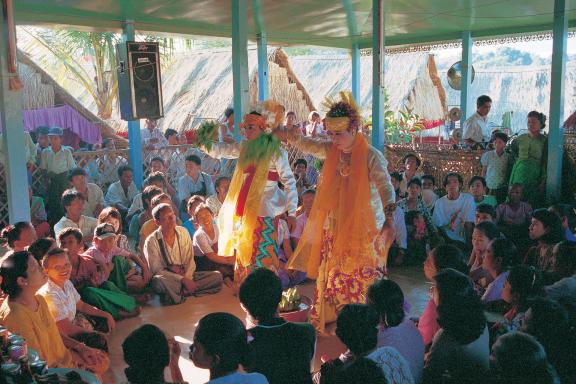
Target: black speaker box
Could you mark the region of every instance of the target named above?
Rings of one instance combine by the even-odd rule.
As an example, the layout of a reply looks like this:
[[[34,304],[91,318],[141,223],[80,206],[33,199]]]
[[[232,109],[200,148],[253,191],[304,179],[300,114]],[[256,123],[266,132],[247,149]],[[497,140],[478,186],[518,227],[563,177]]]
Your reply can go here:
[[[122,120],[133,120],[145,118],[160,118],[164,115],[163,107],[161,81],[159,44],[155,42],[128,42],[116,45],[119,97]]]

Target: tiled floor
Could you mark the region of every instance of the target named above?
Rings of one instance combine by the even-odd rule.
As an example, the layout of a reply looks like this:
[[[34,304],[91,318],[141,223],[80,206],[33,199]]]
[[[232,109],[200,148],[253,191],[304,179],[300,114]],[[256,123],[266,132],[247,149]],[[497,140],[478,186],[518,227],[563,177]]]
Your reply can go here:
[[[119,383],[125,381],[124,370],[125,366],[122,356],[121,344],[129,333],[143,324],[151,323],[156,325],[180,342],[182,350],[179,364],[183,373],[184,379],[191,383],[205,383],[208,379],[208,371],[196,368],[188,358],[188,351],[193,335],[196,322],[205,314],[218,311],[231,312],[243,320],[245,315],[239,305],[238,299],[233,295],[231,290],[225,287],[219,294],[196,298],[189,298],[185,303],[175,306],[161,307],[157,298],[144,308],[142,314],[137,318],[125,320],[118,323],[116,330],[110,341],[110,350],[111,368],[104,378],[107,383]],[[423,275],[421,267],[395,268],[390,273],[390,278],[395,280],[402,287],[407,299],[412,306],[410,316],[416,316],[422,312],[428,298],[428,288]],[[336,358],[343,350],[343,346],[335,336],[328,336],[318,338],[316,356],[314,366],[318,369],[320,356],[325,355]],[[298,288],[302,294],[312,297],[315,283],[310,282]]]

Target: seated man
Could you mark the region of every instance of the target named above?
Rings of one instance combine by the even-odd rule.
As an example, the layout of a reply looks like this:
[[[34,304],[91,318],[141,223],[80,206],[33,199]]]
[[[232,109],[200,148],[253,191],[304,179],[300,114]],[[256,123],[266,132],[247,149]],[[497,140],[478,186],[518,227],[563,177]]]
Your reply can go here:
[[[85,170],[81,168],[75,168],[69,171],[68,178],[72,186],[72,189],[82,193],[85,198],[83,215],[91,217],[97,217],[104,206],[104,196],[102,191],[98,185],[87,182],[87,175]]]
[[[159,228],[148,237],[144,244],[144,254],[149,265],[152,276],[151,286],[161,297],[161,301],[166,304],[178,304],[184,302],[187,296],[214,293],[220,291],[223,281],[222,275],[218,272],[211,271],[201,272],[196,272],[192,242],[186,229],[176,225],[176,216],[170,204],[160,204],[154,208],[152,213],[155,221]]]
[[[463,181],[461,174],[451,172],[445,176],[443,184],[447,191],[447,195],[442,197],[436,201],[434,208],[433,219],[433,224],[439,229],[440,233],[444,236],[445,240],[458,246],[462,249],[466,249],[471,246],[472,233],[475,215],[475,204],[474,199],[470,194],[461,192]]]
[[[134,198],[138,194],[138,190],[133,181],[132,169],[128,165],[123,165],[118,168],[118,173],[119,181],[112,183],[109,187],[105,197],[106,206],[113,206],[119,210],[123,218],[125,218]]]
[[[82,232],[84,244],[89,244],[92,242],[94,231],[97,225],[97,219],[83,215],[85,197],[81,193],[73,189],[68,189],[62,194],[61,203],[65,210],[65,214],[54,226],[54,232],[57,238],[60,231],[69,227],[78,228]]]
[[[178,184],[178,199],[180,206],[180,216],[182,220],[188,219],[187,208],[187,200],[193,195],[199,195],[205,197],[210,196],[215,194],[215,188],[211,176],[201,171],[201,159],[195,155],[186,156],[186,174],[179,179]]]
[[[141,225],[139,235],[138,250],[143,253],[144,244],[146,240],[158,227],[157,223],[155,222],[151,213],[150,219],[146,221]],[[155,196],[151,199],[150,210],[151,211],[158,205],[163,203],[171,205],[175,213],[177,210],[172,201],[170,197],[166,193],[162,193]],[[177,225],[180,225],[181,223],[177,217]]]

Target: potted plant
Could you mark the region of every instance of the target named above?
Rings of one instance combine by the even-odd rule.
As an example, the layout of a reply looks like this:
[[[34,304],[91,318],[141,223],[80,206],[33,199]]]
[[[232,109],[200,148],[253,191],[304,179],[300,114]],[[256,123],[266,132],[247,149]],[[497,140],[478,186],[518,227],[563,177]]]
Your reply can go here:
[[[279,312],[280,316],[287,321],[294,322],[307,322],[310,310],[312,306],[312,301],[308,297],[300,295],[295,287],[287,289],[283,292],[281,301],[279,305]]]

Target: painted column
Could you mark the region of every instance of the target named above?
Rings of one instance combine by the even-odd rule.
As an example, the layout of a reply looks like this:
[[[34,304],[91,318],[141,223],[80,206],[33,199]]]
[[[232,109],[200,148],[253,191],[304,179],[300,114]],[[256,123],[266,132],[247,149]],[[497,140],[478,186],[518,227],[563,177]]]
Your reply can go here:
[[[384,22],[384,0],[372,0],[373,19],[372,32],[373,79],[372,112],[372,145],[383,152],[384,148],[385,140],[384,119],[384,101],[385,97],[384,74],[384,49],[385,45]]]
[[[462,48],[461,69],[462,73],[461,84],[460,107],[462,114],[460,124],[462,134],[460,142],[462,145],[464,142],[464,123],[466,120],[470,111],[469,92],[471,88],[472,78],[472,49],[473,43],[472,36],[470,31],[464,31],[462,34]]]
[[[267,39],[265,33],[260,33],[257,37],[258,64],[258,101],[266,101],[269,97],[269,86],[268,67],[267,44]]]
[[[351,50],[352,77],[352,94],[357,103],[360,104],[360,49],[358,44],[354,43]]]
[[[3,129],[2,137],[5,157],[4,163],[9,220],[10,224],[22,221],[30,221],[30,206],[28,196],[28,178],[26,160],[26,155],[24,150],[24,136],[22,106],[22,90],[9,90],[9,84],[10,78],[15,75],[8,73],[8,24],[3,16],[0,21],[0,76],[1,80],[0,95],[0,122]],[[15,34],[16,30],[10,31]]]
[[[143,175],[143,157],[142,159],[143,152],[140,128],[140,121],[138,120],[128,121],[129,156],[130,165],[133,171],[133,178],[134,182],[139,189],[142,187]],[[123,23],[123,35],[122,33],[123,42],[131,41],[135,41],[135,25],[133,21],[127,21]]]
[[[563,151],[563,139],[564,131],[563,126],[564,118],[563,114],[564,110],[564,83],[567,55],[566,51],[567,47],[568,23],[567,10],[568,2],[565,0],[555,0],[554,7],[553,48],[551,71],[551,88],[549,116],[548,150],[546,188],[546,195],[548,203],[557,202],[561,196],[562,159]]]
[[[236,141],[240,141],[240,137],[239,124],[247,111],[249,104],[248,58],[247,45],[247,0],[232,0],[232,59],[233,81],[233,88],[234,100],[233,104],[234,110],[234,137]]]

